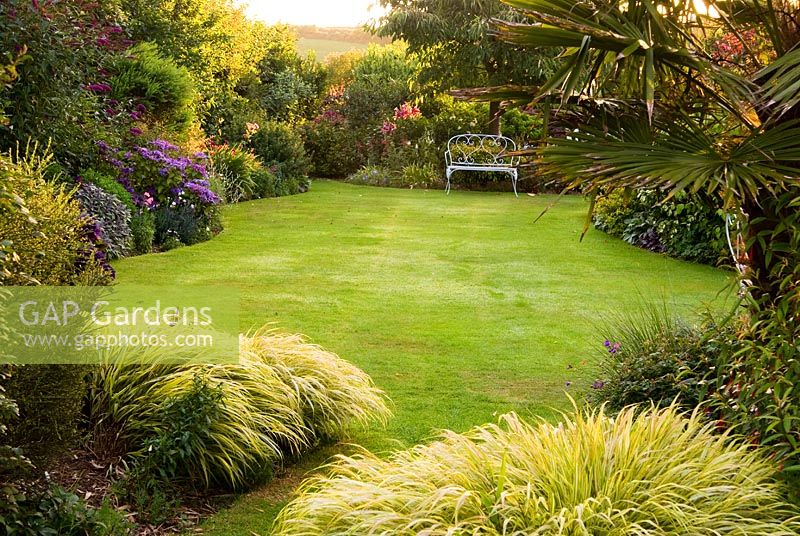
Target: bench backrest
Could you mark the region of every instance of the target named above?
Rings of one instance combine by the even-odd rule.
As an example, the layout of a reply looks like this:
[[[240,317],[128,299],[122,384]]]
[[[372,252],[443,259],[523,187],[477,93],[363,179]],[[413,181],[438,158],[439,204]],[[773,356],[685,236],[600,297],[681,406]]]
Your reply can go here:
[[[503,136],[467,133],[454,136],[448,141],[445,157],[447,165],[455,165],[497,167],[515,167],[519,165],[519,156],[510,156],[509,153],[517,150],[516,142],[510,138]]]

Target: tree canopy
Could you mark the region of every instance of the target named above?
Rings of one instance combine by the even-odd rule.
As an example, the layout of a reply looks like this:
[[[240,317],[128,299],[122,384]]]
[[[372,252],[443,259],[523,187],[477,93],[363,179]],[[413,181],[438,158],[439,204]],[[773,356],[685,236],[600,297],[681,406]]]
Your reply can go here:
[[[554,54],[527,50],[496,38],[492,26],[492,20],[497,19],[513,22],[522,21],[521,15],[498,0],[382,0],[382,4],[390,10],[373,29],[378,35],[406,42],[410,51],[418,56],[421,64],[420,81],[439,90],[466,87],[538,83],[550,74]],[[492,105],[489,131],[499,132],[499,100]]]

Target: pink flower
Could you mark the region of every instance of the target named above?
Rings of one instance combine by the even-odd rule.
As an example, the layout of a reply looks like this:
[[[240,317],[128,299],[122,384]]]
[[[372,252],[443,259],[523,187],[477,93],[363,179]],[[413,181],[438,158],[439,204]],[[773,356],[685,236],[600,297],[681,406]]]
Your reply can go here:
[[[397,129],[397,125],[395,123],[388,121],[384,121],[384,122],[381,128],[380,127],[380,132],[385,135],[391,134],[393,132]]]
[[[394,115],[394,120],[405,119],[412,119],[420,117],[422,115],[420,110],[418,107],[414,106],[407,102],[404,102],[399,108],[395,108]]]

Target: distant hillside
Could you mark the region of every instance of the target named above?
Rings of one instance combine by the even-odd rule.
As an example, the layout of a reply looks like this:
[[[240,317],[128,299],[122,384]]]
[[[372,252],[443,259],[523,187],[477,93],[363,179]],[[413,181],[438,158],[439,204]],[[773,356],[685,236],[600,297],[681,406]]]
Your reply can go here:
[[[318,61],[322,62],[329,56],[339,54],[353,50],[366,49],[370,43],[383,44],[388,44],[390,40],[377,38],[360,28],[350,27],[330,27],[304,26],[293,27],[298,36],[298,50],[303,54],[313,50]]]
[[[344,53],[353,50],[366,49],[369,43],[358,43],[343,41],[325,39],[307,38],[300,38],[298,41],[298,50],[303,55],[310,51],[314,51],[316,58],[319,62],[323,62],[329,57]]]
[[[375,43],[388,43],[388,40],[378,38],[365,31],[359,27],[328,27],[306,26],[294,26],[293,28],[300,38],[316,39],[347,42],[364,44]]]

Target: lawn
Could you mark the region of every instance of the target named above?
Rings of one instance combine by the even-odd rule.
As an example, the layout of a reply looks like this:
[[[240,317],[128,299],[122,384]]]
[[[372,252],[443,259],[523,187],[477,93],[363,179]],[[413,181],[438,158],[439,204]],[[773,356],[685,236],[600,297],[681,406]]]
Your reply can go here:
[[[300,333],[365,369],[393,400],[396,414],[388,426],[355,433],[351,440],[379,453],[421,442],[443,427],[461,431],[509,410],[547,417],[569,406],[567,393],[577,396],[592,382],[591,367],[602,353],[601,326],[612,314],[637,308],[646,300],[664,300],[686,314],[712,301],[719,303],[730,277],[727,272],[642,251],[593,230],[579,242],[588,204],[580,197],[564,197],[538,221],[533,220],[556,198],[545,196],[515,198],[512,194],[383,189],[316,180],[309,194],[239,204],[224,209],[225,231],[213,241],[156,255],[122,260],[115,264],[121,281],[205,285],[235,289],[242,294],[240,321],[244,330],[270,323]],[[245,498],[206,524],[209,534],[265,534],[275,510],[301,475],[296,471],[288,479]],[[312,467],[323,460],[315,458],[301,467]]]

